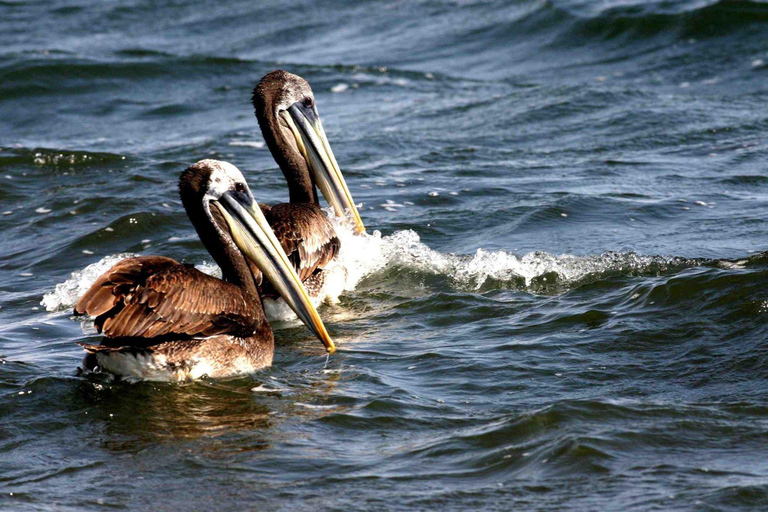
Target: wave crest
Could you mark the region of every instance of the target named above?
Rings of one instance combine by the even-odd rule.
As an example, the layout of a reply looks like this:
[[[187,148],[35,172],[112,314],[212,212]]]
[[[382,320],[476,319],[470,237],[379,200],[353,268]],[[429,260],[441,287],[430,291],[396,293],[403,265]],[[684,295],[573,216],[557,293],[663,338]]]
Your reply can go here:
[[[354,290],[363,279],[389,268],[397,268],[419,273],[446,277],[457,290],[480,291],[489,289],[514,287],[537,293],[559,293],[579,285],[617,275],[656,275],[673,269],[699,264],[703,261],[665,256],[645,256],[632,252],[607,252],[597,255],[578,256],[570,255],[555,255],[538,251],[518,256],[503,250],[491,251],[479,248],[474,255],[447,254],[434,250],[422,242],[417,232],[403,229],[385,237],[378,230],[370,234],[356,235],[343,220],[332,216],[342,247],[338,262],[347,268],[346,290]],[[65,282],[56,285],[54,290],[44,295],[41,304],[49,311],[58,311],[71,308],[100,275],[121,259],[136,256],[132,254],[119,254],[109,256],[72,274]],[[219,268],[213,263],[203,262],[196,267],[210,275],[221,276]]]
[[[664,273],[672,269],[700,264],[700,261],[671,256],[646,256],[633,252],[607,252],[597,255],[578,256],[570,255],[553,255],[545,252],[537,251],[518,256],[503,250],[491,251],[479,248],[474,255],[462,255],[435,251],[421,241],[420,236],[413,230],[398,231],[388,236],[382,236],[378,230],[371,234],[355,235],[349,227],[336,218],[336,229],[342,244],[340,262],[348,268],[347,290],[353,290],[362,279],[387,267],[399,267],[423,273],[448,277],[457,289],[475,291],[489,287],[507,287],[504,285],[518,285],[532,292],[558,292],[589,281],[615,275],[643,275]]]

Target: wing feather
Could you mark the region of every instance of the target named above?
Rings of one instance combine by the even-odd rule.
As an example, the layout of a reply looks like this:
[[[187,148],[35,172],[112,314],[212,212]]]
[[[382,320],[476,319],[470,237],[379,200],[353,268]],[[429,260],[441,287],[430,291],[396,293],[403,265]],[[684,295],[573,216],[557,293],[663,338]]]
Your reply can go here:
[[[236,286],[203,273],[194,268],[164,257],[139,257],[122,260],[101,276],[75,306],[75,313],[96,316],[95,323],[97,329],[109,338],[128,337],[151,338],[173,334],[192,336],[196,335],[233,334],[240,336],[250,336],[255,330],[257,314],[254,301],[244,296],[244,292]]]
[[[326,267],[334,258],[340,249],[340,242],[330,221],[317,205],[300,203],[282,203],[268,209],[262,208],[264,214],[297,273],[302,281],[310,277],[316,270]]]

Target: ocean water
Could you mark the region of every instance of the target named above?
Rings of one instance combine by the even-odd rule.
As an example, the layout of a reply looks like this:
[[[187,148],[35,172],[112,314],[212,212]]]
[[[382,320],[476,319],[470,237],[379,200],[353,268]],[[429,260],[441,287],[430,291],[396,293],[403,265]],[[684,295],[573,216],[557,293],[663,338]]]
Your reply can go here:
[[[288,2],[1,0],[0,16],[0,508],[10,510],[291,510],[314,509],[381,510],[765,510],[768,499],[768,315],[768,101],[768,3],[743,0],[595,0]],[[87,323],[69,316],[76,297],[110,264],[126,254],[162,254],[217,272],[180,207],[175,184],[184,167],[202,158],[226,159],[242,169],[259,202],[286,201],[285,181],[265,147],[249,102],[250,90],[263,74],[278,67],[302,75],[312,84],[324,126],[370,234],[363,239],[344,234],[346,258],[357,263],[356,286],[321,312],[340,349],[327,360],[318,341],[294,320],[274,323],[278,343],[273,367],[245,378],[184,384],[126,383],[75,374],[83,353],[74,342],[99,340]]]

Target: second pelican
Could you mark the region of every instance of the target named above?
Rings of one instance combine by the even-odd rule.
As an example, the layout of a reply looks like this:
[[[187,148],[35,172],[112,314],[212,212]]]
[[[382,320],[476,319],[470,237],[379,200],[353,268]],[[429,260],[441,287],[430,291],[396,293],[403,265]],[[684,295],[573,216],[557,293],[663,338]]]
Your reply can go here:
[[[347,271],[335,263],[341,244],[332,223],[320,208],[316,186],[339,217],[351,216],[355,231],[360,234],[365,232],[365,228],[325,134],[310,86],[302,77],[278,69],[265,75],[254,89],[252,100],[255,112],[265,140],[275,160],[282,171],[288,184],[290,202],[271,206],[259,205],[308,292],[318,304],[323,300],[334,302],[343,289]],[[267,286],[266,295],[274,295]]]

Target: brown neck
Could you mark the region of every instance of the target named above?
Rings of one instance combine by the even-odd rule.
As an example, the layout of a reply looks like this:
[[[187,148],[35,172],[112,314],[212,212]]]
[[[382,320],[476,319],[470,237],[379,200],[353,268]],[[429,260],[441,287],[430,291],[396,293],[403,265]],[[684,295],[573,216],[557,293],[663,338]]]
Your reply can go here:
[[[218,207],[214,205],[209,205],[211,217],[205,211],[202,200],[188,197],[182,190],[181,198],[186,211],[202,242],[222,271],[223,279],[241,288],[254,303],[258,317],[256,322],[258,331],[271,331],[263,310],[262,302],[259,293],[258,282],[261,278],[261,272],[245,258],[234,242],[229,232],[229,228]]]
[[[317,192],[306,161],[299,151],[285,139],[284,132],[280,129],[278,120],[272,111],[265,109],[258,109],[256,114],[262,133],[271,153],[284,175],[288,184],[290,203],[310,203],[319,204]]]

